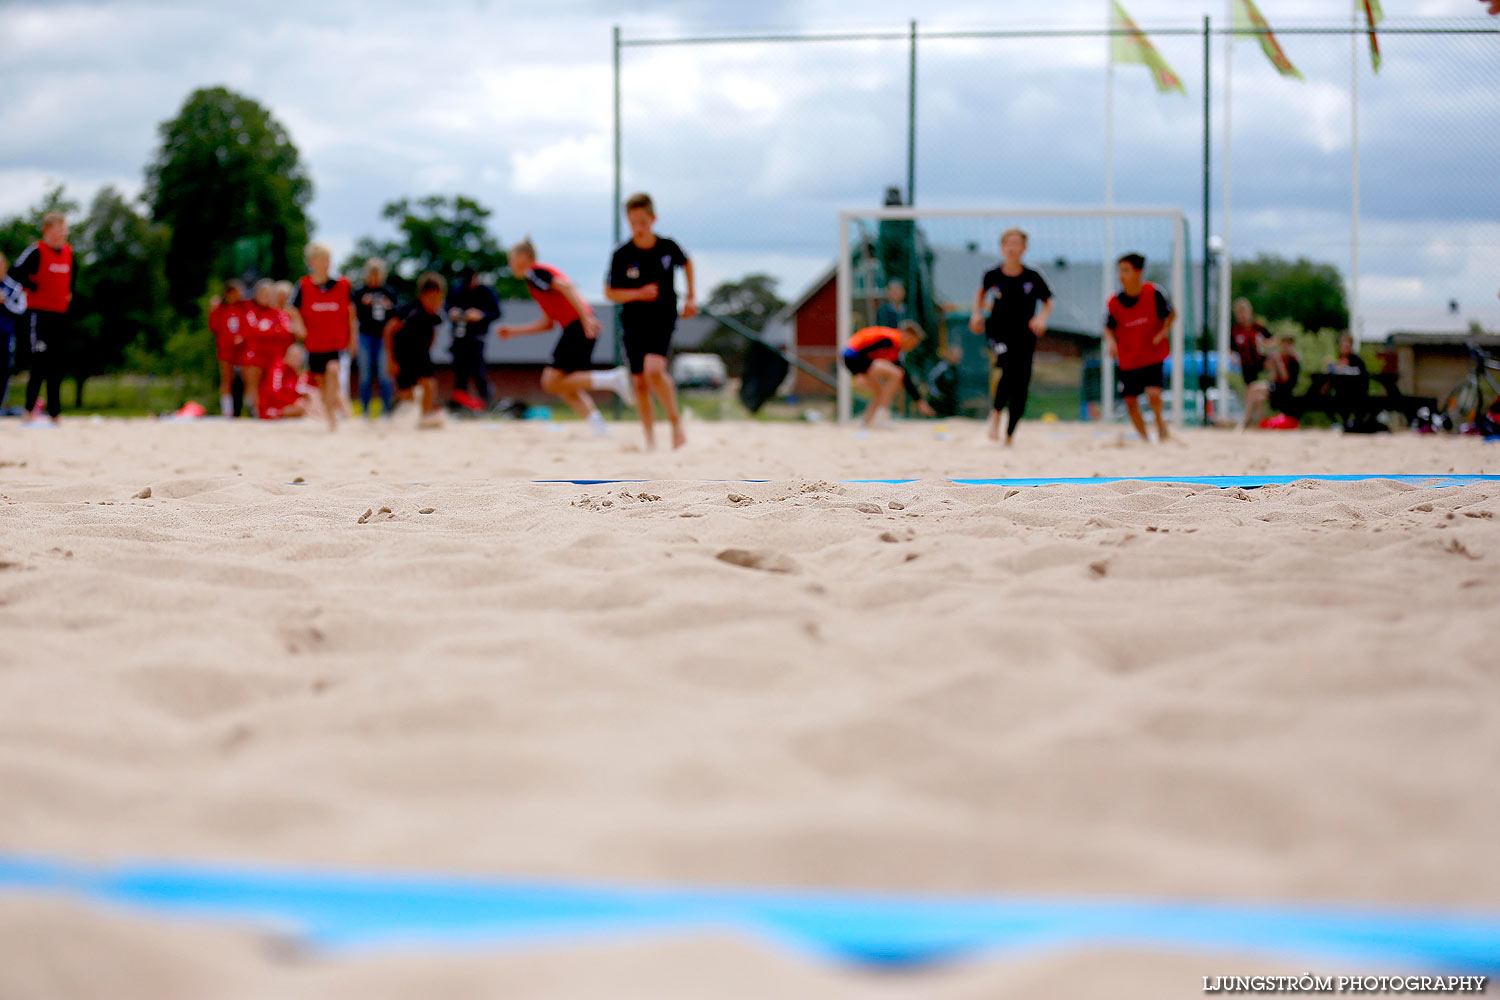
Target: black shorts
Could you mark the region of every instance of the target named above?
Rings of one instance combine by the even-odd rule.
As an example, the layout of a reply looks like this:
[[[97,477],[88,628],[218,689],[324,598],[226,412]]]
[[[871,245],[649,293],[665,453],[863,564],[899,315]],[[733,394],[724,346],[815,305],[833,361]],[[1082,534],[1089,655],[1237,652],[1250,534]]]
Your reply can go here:
[[[855,376],[862,375],[869,371],[872,365],[872,360],[868,355],[853,351],[846,351],[842,356],[843,364]]]
[[[427,350],[418,350],[405,353],[397,352],[395,358],[398,368],[395,385],[402,391],[410,389],[421,379],[435,376],[435,367]]]
[[[1117,378],[1120,397],[1138,397],[1149,387],[1163,388],[1164,384],[1164,372],[1163,363],[1157,363],[1134,369],[1117,369]]]
[[[1242,375],[1244,383],[1248,386],[1257,381],[1260,377],[1264,370],[1265,364],[1263,360],[1248,363],[1242,358]]]
[[[596,341],[587,336],[580,321],[576,320],[565,327],[557,343],[551,366],[565,373],[592,370],[592,355]]]
[[[330,362],[339,360],[341,352],[335,351],[331,352],[308,352],[308,368],[311,374],[322,376],[325,372],[327,367]]]
[[[626,329],[623,334],[623,344],[628,361],[631,373],[637,375],[642,374],[646,356],[654,354],[665,358],[669,355],[675,323],[658,325],[641,329]]]

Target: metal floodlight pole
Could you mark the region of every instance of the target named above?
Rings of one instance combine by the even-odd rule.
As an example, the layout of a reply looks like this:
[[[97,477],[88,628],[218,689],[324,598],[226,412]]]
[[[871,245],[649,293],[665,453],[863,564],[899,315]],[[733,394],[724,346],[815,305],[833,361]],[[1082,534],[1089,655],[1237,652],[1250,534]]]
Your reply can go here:
[[[836,287],[837,314],[836,319],[836,347],[834,364],[837,381],[837,422],[846,423],[852,419],[852,381],[849,370],[840,362],[841,354],[853,331],[852,326],[853,269],[851,255],[850,235],[851,213],[843,210],[839,215],[838,252]]]
[[[622,240],[621,210],[622,198],[622,125],[621,102],[621,30],[619,25],[614,25],[613,32],[613,194],[611,209],[613,245],[618,247]],[[612,312],[614,366],[619,367],[622,362],[622,341],[619,308],[617,304]],[[623,404],[616,394],[613,405],[615,419],[620,417]]]
[[[1211,19],[1206,15],[1203,20],[1203,73],[1204,79],[1203,112],[1202,188],[1203,228],[1200,329],[1200,351],[1201,355],[1199,385],[1201,422],[1205,427],[1209,424],[1208,399],[1208,365],[1211,331],[1209,318],[1211,267],[1210,233],[1211,191],[1211,102],[1210,98],[1211,46]]]
[[[907,161],[906,205],[915,205],[916,149],[917,103],[916,93],[917,83],[917,58],[918,22],[913,18],[910,23],[909,51]]]

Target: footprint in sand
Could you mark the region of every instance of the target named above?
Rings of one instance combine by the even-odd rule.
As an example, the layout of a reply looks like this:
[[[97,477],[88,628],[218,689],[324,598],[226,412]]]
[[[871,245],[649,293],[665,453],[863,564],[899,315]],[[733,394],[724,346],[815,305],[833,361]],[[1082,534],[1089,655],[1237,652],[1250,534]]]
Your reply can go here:
[[[715,558],[732,565],[774,573],[793,573],[797,568],[795,562],[783,553],[765,550],[751,550],[733,548],[720,551]]]

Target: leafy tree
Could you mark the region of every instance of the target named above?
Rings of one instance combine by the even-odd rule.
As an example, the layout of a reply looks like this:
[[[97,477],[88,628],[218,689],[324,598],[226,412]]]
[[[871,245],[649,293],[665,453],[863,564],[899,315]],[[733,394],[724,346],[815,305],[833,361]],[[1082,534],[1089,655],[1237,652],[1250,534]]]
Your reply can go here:
[[[730,318],[757,332],[763,331],[769,322],[786,304],[776,293],[777,279],[762,273],[752,273],[738,280],[722,282],[712,290],[704,308],[713,315]],[[720,325],[704,341],[703,350],[719,354],[725,359],[726,366],[733,375],[742,373],[748,343],[740,335]]]
[[[1269,321],[1292,320],[1306,330],[1348,329],[1349,317],[1342,277],[1335,266],[1302,258],[1292,261],[1277,256],[1261,254],[1251,261],[1235,261],[1232,276],[1232,293],[1235,298],[1245,297],[1252,303],[1257,313]]]
[[[38,203],[30,207],[24,216],[15,216],[0,220],[0,249],[12,263],[27,246],[40,240],[42,218],[48,212],[59,211],[75,222],[80,205],[68,198],[63,185],[59,184],[49,190]]]
[[[479,272],[496,273],[505,267],[509,258],[488,226],[493,211],[466,195],[429,195],[414,202],[406,197],[385,204],[381,217],[394,224],[398,238],[383,241],[367,236],[360,239],[342,267],[347,274],[359,271],[367,260],[375,256],[385,260],[393,287],[402,293],[410,293],[417,274],[430,270],[444,275],[451,283],[465,267]],[[495,290],[504,299],[528,296],[521,281],[497,275]]]
[[[71,374],[75,377],[76,405],[80,405],[86,378],[121,367],[128,347],[134,346],[133,356],[159,353],[175,320],[168,299],[164,260],[170,240],[166,227],[151,223],[111,186],[97,192],[87,215],[75,225],[72,238],[78,263],[77,285],[73,307],[75,344],[71,356]]]
[[[287,276],[302,273],[302,251],[308,235],[307,209],[313,190],[297,149],[283,126],[258,102],[219,86],[193,91],[176,117],[159,126],[160,145],[147,169],[146,202],[151,206],[153,222],[166,224],[172,233],[165,264],[172,305],[183,316],[194,315],[211,277],[249,247],[257,248],[257,271]]]

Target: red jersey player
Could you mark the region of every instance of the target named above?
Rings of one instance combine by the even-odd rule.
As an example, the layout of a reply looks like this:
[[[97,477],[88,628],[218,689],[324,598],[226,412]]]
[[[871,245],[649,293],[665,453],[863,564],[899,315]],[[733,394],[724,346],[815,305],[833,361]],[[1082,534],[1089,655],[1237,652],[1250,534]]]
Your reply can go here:
[[[242,352],[244,301],[244,284],[236,278],[224,282],[223,298],[213,305],[209,318],[209,328],[214,337],[220,376],[219,384],[221,415],[227,417],[233,416],[233,382],[237,356]]]
[[[500,325],[497,332],[501,338],[545,333],[557,326],[564,328],[555,348],[552,363],[542,371],[542,390],[560,397],[581,417],[585,418],[596,436],[604,436],[608,429],[588,393],[592,390],[609,390],[624,398],[632,390],[624,369],[593,371],[592,354],[601,325],[572,282],[556,268],[537,262],[534,248],[528,239],[510,248],[509,263],[512,274],[523,278],[532,297],[542,309],[543,316],[533,323],[521,326]]]
[[[1117,269],[1122,290],[1109,299],[1104,334],[1105,347],[1117,360],[1119,385],[1132,423],[1143,440],[1150,440],[1139,407],[1139,395],[1144,391],[1152,408],[1160,442],[1169,438],[1162,407],[1163,364],[1171,353],[1169,334],[1176,315],[1164,293],[1153,284],[1142,280],[1145,258],[1136,252],[1119,257]]]
[[[299,280],[292,304],[304,333],[310,373],[314,384],[319,387],[332,426],[339,416],[349,416],[350,412],[342,391],[342,367],[340,356],[348,347],[353,337],[356,323],[350,281],[330,276],[331,252],[325,244],[313,243],[308,246],[305,257],[310,273]]]
[[[306,352],[299,346],[293,345],[287,349],[285,358],[269,363],[259,386],[259,418],[268,420],[317,415],[321,412],[321,401],[304,368]]]

